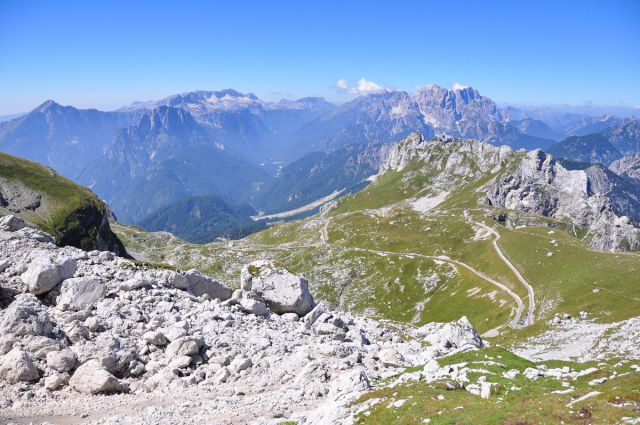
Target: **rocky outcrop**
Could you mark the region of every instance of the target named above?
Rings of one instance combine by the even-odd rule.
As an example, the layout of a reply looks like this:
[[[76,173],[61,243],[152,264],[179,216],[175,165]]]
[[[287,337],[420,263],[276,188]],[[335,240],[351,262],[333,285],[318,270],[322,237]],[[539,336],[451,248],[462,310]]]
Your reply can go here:
[[[21,275],[21,279],[27,287],[28,291],[36,295],[40,295],[48,292],[64,280],[72,277],[76,271],[77,268],[75,260],[70,258],[58,258],[51,256],[48,252],[40,251],[33,251],[32,258],[25,272]]]
[[[475,192],[485,194],[484,204],[522,211],[535,215],[549,217],[568,224],[595,249],[616,251],[635,250],[640,249],[640,181],[630,177],[635,163],[632,159],[624,163],[615,162],[611,167],[618,175],[600,165],[582,164],[556,159],[540,150],[529,151],[515,151],[506,146],[496,147],[492,145],[471,140],[461,140],[441,135],[429,141],[417,132],[392,147],[387,159],[380,169],[381,173],[392,171],[401,172],[406,187],[423,193],[427,201],[443,200],[451,192],[494,175],[487,183],[478,188]],[[419,181],[420,187],[414,185],[414,181]],[[420,199],[412,204],[418,206]]]
[[[69,381],[70,386],[78,392],[88,394],[95,394],[114,391],[119,388],[119,384],[118,379],[106,370],[98,360],[89,360],[77,369]]]
[[[585,168],[572,168],[570,164],[557,161],[551,156],[539,150],[535,150],[527,153],[514,170],[502,174],[483,187],[488,204],[515,210],[520,210],[561,220],[568,219],[575,225],[587,230],[586,238],[592,247],[601,250],[636,250],[640,248],[640,230],[636,227],[640,221],[640,185],[628,179],[621,178],[599,165],[592,165]]]
[[[636,180],[640,181],[640,153],[632,155],[628,155],[613,162],[609,165],[609,169],[615,173],[621,176],[625,176],[630,178]]]
[[[90,191],[61,176],[51,169],[39,164],[5,154],[0,154],[0,215],[18,215],[23,219],[40,227],[53,236],[62,247],[68,245],[87,250],[95,249],[112,251],[119,255],[126,255],[126,251],[121,242],[112,231],[108,219],[110,215],[105,204]]]
[[[477,339],[477,334],[470,325],[451,324],[453,330],[446,334],[452,343],[428,346],[429,331],[418,333],[410,327],[401,329],[343,312],[332,311],[323,303],[315,304],[304,279],[269,261],[254,263],[244,269],[240,288],[229,295],[227,286],[194,271],[184,273],[136,266],[133,262],[108,252],[84,251],[71,247],[57,247],[39,234],[20,229],[14,232],[0,231],[0,257],[11,264],[0,272],[0,288],[14,292],[12,302],[0,312],[0,399],[3,407],[0,414],[38,416],[43,406],[100,405],[112,405],[102,398],[118,392],[132,404],[166,399],[166,394],[188,394],[189,399],[204,398],[229,400],[232,406],[254,398],[243,396],[250,393],[262,399],[269,407],[266,411],[271,419],[274,404],[291,412],[327,402],[343,406],[368,389],[370,380],[397,374],[400,367],[421,365]],[[47,292],[34,296],[20,279],[36,258],[47,258],[53,265],[70,259],[75,262],[75,272]],[[216,291],[193,291],[204,286],[216,285]],[[176,422],[176,417],[163,417],[154,422]],[[440,335],[447,325],[438,325],[433,330]],[[39,394],[25,405],[26,394]]]
[[[57,299],[57,305],[62,309],[79,310],[94,305],[98,300],[104,296],[105,292],[105,286],[100,278],[92,277],[79,277],[64,280],[61,286],[60,294]]]
[[[242,290],[253,291],[266,302],[267,306],[276,313],[295,313],[300,316],[304,316],[313,309],[315,303],[308,287],[308,283],[304,277],[291,273],[281,265],[271,261],[260,260],[251,263],[243,268],[241,272]]]
[[[27,353],[18,348],[15,348],[1,358],[0,367],[0,380],[3,380],[10,384],[16,384],[23,381],[36,381],[40,378],[40,374]]]

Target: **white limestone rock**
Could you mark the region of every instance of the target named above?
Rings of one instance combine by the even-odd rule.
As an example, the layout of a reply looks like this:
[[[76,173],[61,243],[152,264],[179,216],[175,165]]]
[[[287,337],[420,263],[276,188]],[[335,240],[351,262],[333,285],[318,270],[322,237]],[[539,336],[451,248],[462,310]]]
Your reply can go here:
[[[55,372],[44,379],[44,388],[50,391],[55,391],[59,389],[65,385],[69,383],[70,375],[67,373],[62,373]]]
[[[304,277],[292,273],[276,263],[268,260],[258,260],[244,266],[241,272],[242,289],[255,291],[266,303],[271,310],[279,314],[291,312],[303,316],[310,312],[316,304],[308,288],[308,283]]]
[[[115,391],[119,389],[119,382],[117,378],[107,371],[101,363],[97,360],[89,360],[76,369],[69,382],[70,386],[78,392],[86,394],[96,394]]]
[[[446,323],[429,323],[420,328],[416,331],[417,335],[422,337],[433,345],[447,349],[454,348],[460,348],[467,346],[479,348],[483,347],[483,343],[478,333],[469,321],[467,317],[463,316],[457,321]]]
[[[28,291],[35,295],[40,295],[49,291],[64,280],[72,277],[76,271],[77,267],[76,260],[69,258],[55,259],[49,256],[42,255],[34,258],[28,266],[27,270],[21,275],[21,279],[27,286]]]
[[[269,311],[266,305],[261,301],[256,300],[247,298],[242,298],[239,303],[243,311],[252,314],[259,316],[262,316],[268,313]]]
[[[106,290],[103,282],[100,278],[93,276],[74,278],[64,280],[61,287],[61,292],[57,299],[57,305],[63,310],[79,310],[94,305],[98,300],[104,296]]]
[[[223,301],[232,297],[232,291],[223,284],[202,274],[195,270],[191,270],[185,273],[185,279],[186,277],[188,287],[193,294],[193,295],[198,296],[208,295],[213,299],[219,299]]]
[[[46,308],[36,297],[31,294],[20,294],[16,298],[3,313],[0,322],[0,333],[5,334],[14,334],[15,336],[38,335],[47,335],[52,332],[54,325]]]
[[[36,381],[41,377],[33,362],[26,352],[18,348],[14,348],[0,359],[0,379],[10,384],[14,384],[25,381]]]
[[[198,354],[200,349],[204,344],[202,339],[198,337],[188,336],[184,336],[173,341],[167,346],[165,352],[166,356],[170,359],[174,359],[181,356],[189,356]]]
[[[26,222],[21,218],[14,215],[8,215],[0,218],[0,230],[11,232],[15,232],[27,226]]]
[[[162,332],[157,330],[158,331],[150,331],[145,333],[142,337],[147,344],[151,344],[157,346],[162,346],[167,345],[168,341],[166,337]]]
[[[77,360],[76,356],[72,350],[68,349],[65,349],[60,351],[51,351],[46,354],[46,358],[47,366],[56,371],[61,373],[68,372],[74,368]]]

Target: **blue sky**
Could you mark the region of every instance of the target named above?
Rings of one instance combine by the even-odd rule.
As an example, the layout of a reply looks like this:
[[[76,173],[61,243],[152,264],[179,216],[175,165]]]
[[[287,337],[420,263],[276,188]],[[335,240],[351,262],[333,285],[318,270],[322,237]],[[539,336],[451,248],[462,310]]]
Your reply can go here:
[[[397,1],[241,1],[215,2],[0,0],[0,115],[29,110],[48,98],[81,107],[115,108],[135,100],[148,100],[187,90],[231,88],[252,92],[265,99],[319,95],[334,101],[344,101],[354,96],[360,78],[364,89],[379,86],[414,91],[417,85],[432,83],[449,86],[456,82],[472,86],[501,103],[634,105],[640,105],[640,1]],[[345,80],[347,89],[340,89],[335,82]]]

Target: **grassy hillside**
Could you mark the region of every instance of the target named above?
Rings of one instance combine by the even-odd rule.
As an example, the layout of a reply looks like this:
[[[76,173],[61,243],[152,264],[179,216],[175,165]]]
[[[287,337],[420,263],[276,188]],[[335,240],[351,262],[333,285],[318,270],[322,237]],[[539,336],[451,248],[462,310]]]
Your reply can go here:
[[[59,245],[70,245],[89,250],[98,248],[111,250],[118,253],[125,253],[124,247],[118,239],[112,232],[107,221],[107,207],[88,189],[80,186],[61,176],[54,171],[37,163],[0,153],[0,177],[6,185],[12,187],[19,192],[25,188],[41,196],[41,201],[38,207],[31,209],[25,208],[20,210],[17,214],[40,227],[55,237]],[[11,205],[7,205],[8,209],[4,209],[4,213],[15,213],[11,209]]]
[[[333,209],[304,220],[279,224],[238,241],[195,246],[165,234],[150,234],[124,227],[116,227],[126,245],[144,253],[150,261],[165,262],[181,267],[198,267],[220,279],[235,284],[243,263],[260,258],[273,258],[304,274],[309,280],[316,297],[353,311],[418,325],[431,321],[449,321],[466,314],[482,334],[490,331],[495,341],[512,342],[545,330],[557,312],[578,316],[584,310],[593,321],[608,322],[629,319],[640,312],[640,287],[637,283],[640,255],[595,252],[583,244],[581,231],[564,222],[484,205],[483,196],[477,189],[490,180],[514,167],[522,157],[522,152],[515,152],[490,172],[482,172],[471,154],[465,154],[459,161],[461,173],[443,177],[442,164],[446,163],[457,147],[445,144],[435,147],[430,162],[414,161],[401,171],[388,171],[364,190],[337,201]],[[499,235],[497,246],[532,288],[535,299],[493,247],[495,236],[486,227]],[[530,305],[533,309],[532,326],[509,326],[517,318],[524,320]],[[417,208],[418,200],[437,204],[432,209]],[[449,192],[446,197],[435,199],[441,191]]]
[[[430,383],[412,380],[395,385],[390,384],[403,376],[383,382],[377,383],[376,387],[354,403],[359,409],[356,424],[379,424],[383,423],[406,424],[428,423],[433,424],[614,424],[626,423],[622,419],[636,417],[640,401],[640,374],[632,367],[634,363],[613,361],[580,363],[552,361],[536,364],[515,355],[500,347],[496,347],[456,355],[440,360],[440,366],[450,365],[456,368],[469,368],[467,387],[484,379],[491,384],[491,394],[487,400],[466,390],[452,379],[445,377]],[[596,370],[574,379],[559,379],[545,376],[532,381],[522,375],[527,367],[569,368],[579,373],[591,368]],[[591,393],[597,389],[597,393],[581,401],[576,400]],[[592,381],[603,378],[607,381],[596,386]],[[515,375],[512,379],[504,375],[508,370]],[[407,370],[407,376],[413,371]]]

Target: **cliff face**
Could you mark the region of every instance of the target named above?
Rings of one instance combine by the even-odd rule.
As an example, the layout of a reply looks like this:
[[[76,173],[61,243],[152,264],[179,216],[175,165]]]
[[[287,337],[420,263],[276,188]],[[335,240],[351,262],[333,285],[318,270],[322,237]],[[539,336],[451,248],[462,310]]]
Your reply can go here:
[[[538,150],[527,153],[515,170],[501,175],[486,185],[484,189],[489,204],[510,209],[525,211],[557,219],[569,219],[574,225],[587,229],[586,239],[593,248],[604,250],[640,250],[640,230],[636,227],[640,221],[640,185],[633,181],[619,176],[599,165],[591,165],[586,168],[572,169],[572,164],[556,161],[552,156]]]
[[[96,204],[90,202],[80,207],[67,216],[62,225],[58,227],[54,233],[59,246],[72,246],[89,251],[93,250],[106,251],[110,251],[122,256],[127,256],[124,245],[112,231],[107,216],[106,209],[103,204]]]
[[[89,190],[69,181],[52,170],[39,164],[4,154],[0,154],[0,215],[14,214],[40,227],[55,238],[59,246],[72,246],[87,250],[95,250],[110,251],[122,256],[126,256],[126,251],[122,243],[111,230],[108,219],[109,214],[106,205]]]

